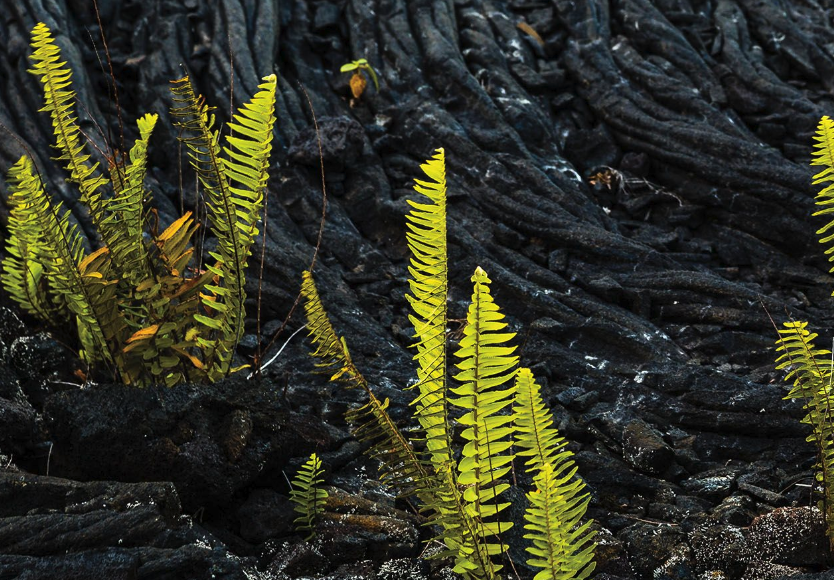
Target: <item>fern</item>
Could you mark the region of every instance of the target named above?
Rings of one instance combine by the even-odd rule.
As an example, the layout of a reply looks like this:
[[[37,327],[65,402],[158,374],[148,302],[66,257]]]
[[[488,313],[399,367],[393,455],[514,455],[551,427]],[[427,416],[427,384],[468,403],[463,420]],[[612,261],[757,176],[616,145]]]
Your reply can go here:
[[[542,570],[535,575],[534,580],[581,580],[588,577],[596,567],[593,561],[595,546],[592,541],[594,533],[588,529],[593,521],[588,521],[580,525],[580,521],[587,508],[590,499],[588,494],[578,495],[584,487],[581,480],[573,478],[577,470],[570,461],[555,469],[550,463],[544,463],[534,480],[536,489],[526,495],[530,504],[524,516],[527,521],[524,538],[531,540],[532,545],[526,549],[533,557],[527,560],[528,564]]]
[[[819,507],[825,518],[829,543],[834,551],[834,392],[832,388],[832,372],[831,351],[815,348],[814,341],[819,335],[807,331],[807,322],[791,322],[784,323],[785,329],[779,330],[780,338],[777,342],[777,352],[783,353],[777,358],[777,369],[788,369],[785,380],[793,380],[793,387],[785,398],[802,400],[807,413],[802,422],[811,426],[811,433],[806,440],[816,446],[818,458],[815,477],[822,489],[822,497]]]
[[[490,280],[481,268],[477,268],[472,277],[474,288],[463,337],[455,355],[463,360],[455,365],[461,370],[455,378],[463,384],[450,390],[458,396],[450,400],[452,404],[467,412],[458,420],[465,428],[461,435],[466,441],[458,468],[458,483],[465,487],[463,497],[468,511],[477,522],[479,542],[486,555],[491,556],[503,553],[507,548],[506,544],[492,542],[492,536],[498,536],[511,527],[512,523],[494,519],[509,503],[498,503],[498,496],[510,486],[499,480],[509,472],[513,456],[507,452],[512,445],[512,415],[505,411],[512,402],[514,387],[502,387],[512,379],[519,358],[512,356],[516,346],[502,346],[514,337],[515,333],[501,333],[507,326],[489,291]],[[490,564],[492,574],[500,570],[500,565]]]
[[[296,504],[294,510],[300,514],[294,521],[297,531],[306,531],[310,534],[305,538],[305,542],[315,538],[314,522],[324,510],[324,502],[328,496],[328,492],[320,487],[323,482],[323,472],[320,459],[314,452],[308,460],[299,470],[292,482],[292,488],[289,499]]]
[[[819,123],[814,141],[817,141],[816,149],[813,153],[812,166],[824,166],[823,170],[813,176],[813,185],[828,183],[829,184],[816,194],[816,205],[824,208],[815,212],[812,216],[829,215],[834,213],[834,122],[828,116],[824,116]],[[834,240],[834,232],[830,231],[834,226],[834,218],[816,232],[820,236],[819,243],[829,245],[824,253],[829,256],[829,261],[834,261],[834,244],[830,243]],[[834,267],[829,271],[834,272]]]
[[[356,368],[350,356],[344,339],[337,335],[324,309],[311,274],[303,272],[302,293],[310,336],[315,348],[313,355],[321,361],[316,365],[330,376],[330,380],[344,383],[349,388],[359,388],[367,394],[368,402],[359,408],[348,411],[346,419],[352,425],[355,437],[371,445],[365,453],[381,462],[381,479],[397,489],[401,497],[416,496],[422,503],[422,511],[427,513],[429,525],[438,525],[441,531],[436,538],[447,546],[447,550],[438,553],[437,557],[450,556],[455,558],[454,571],[467,574],[474,579],[487,578],[489,568],[485,555],[479,552],[475,522],[466,510],[451,462],[439,465],[424,464],[388,415],[389,400],[379,401],[362,375]]]
[[[571,454],[567,452],[558,452],[568,444],[553,427],[553,417],[543,402],[540,393],[540,388],[529,369],[521,367],[516,378],[516,388],[514,404],[515,442],[517,457],[529,457],[525,463],[527,472],[538,471],[547,463],[554,464]]]
[[[38,270],[34,263],[44,268],[57,302],[66,305],[67,310],[75,316],[82,345],[81,357],[90,363],[100,360],[111,365],[117,356],[116,340],[121,328],[116,307],[114,281],[106,279],[110,260],[105,248],[83,259],[83,249],[77,229],[69,224],[69,214],[52,205],[38,176],[34,175],[31,161],[23,156],[9,171],[9,187],[16,206],[28,222],[23,230],[12,225],[12,238],[30,237],[31,226],[37,229],[40,240],[35,255],[41,262],[29,261],[31,269]],[[26,299],[18,282],[21,270],[11,262],[11,275],[4,279],[4,285],[22,305]],[[27,281],[26,292],[33,286]]]
[[[30,162],[23,158],[9,171],[10,203],[8,250],[0,280],[13,299],[25,310],[53,325],[75,321],[82,360],[109,368],[125,383],[141,386],[160,382],[170,385],[189,380],[213,381],[232,371],[229,363],[244,326],[244,273],[265,191],[274,117],[276,77],[268,77],[258,93],[235,116],[231,125],[237,136],[228,138],[222,152],[206,108],[193,94],[186,78],[178,82],[181,128],[198,132],[187,140],[200,180],[207,189],[212,230],[218,238],[218,250],[211,255],[217,262],[206,271],[189,268],[194,252],[189,243],[198,226],[189,213],[181,217],[159,235],[150,227],[147,206],[151,196],[144,186],[150,137],[157,122],[157,115],[145,115],[137,121],[139,135],[125,160],[118,151],[108,158],[108,171],[103,176],[84,149],[82,133],[75,117],[71,75],[47,26],[41,23],[32,30],[33,70],[43,84],[46,111],[51,115],[59,158],[68,171],[105,245],[85,257],[78,231],[69,225],[68,215],[52,204]]]
[[[35,204],[26,196],[29,187],[37,186],[31,180],[31,170],[26,170],[27,159],[23,158],[12,169],[8,176],[10,213],[8,222],[7,257],[3,262],[2,284],[11,297],[15,301],[26,311],[44,321],[55,320],[65,321],[71,315],[65,303],[50,284],[47,272],[51,254],[42,237],[42,230]]]
[[[116,195],[105,204],[108,214],[103,221],[102,226],[105,231],[112,232],[111,236],[112,240],[108,246],[114,258],[121,266],[125,282],[132,288],[153,275],[147,258],[148,253],[144,240],[144,208],[149,198],[144,186],[144,180],[146,172],[148,141],[158,119],[157,115],[148,114],[138,120],[137,124],[140,134],[129,154],[131,163],[125,171],[123,179],[119,172],[115,172],[113,182]],[[116,188],[117,183],[122,185]]]
[[[324,309],[311,273],[306,270],[302,276],[302,293],[310,337],[316,348],[312,355],[321,361],[316,366],[331,375],[330,380],[342,382],[349,388],[359,388],[368,396],[368,402],[361,407],[348,412],[347,420],[354,426],[354,436],[371,445],[367,453],[381,462],[382,468],[381,478],[397,488],[404,495],[413,495],[419,488],[432,488],[429,474],[387,413],[389,400],[380,401],[373,393],[363,375],[357,370],[351,358],[345,340],[337,335]]]
[[[418,367],[416,388],[419,394],[412,404],[416,405],[416,416],[426,435],[426,445],[433,463],[438,466],[451,461],[446,402],[446,338],[448,281],[447,260],[445,156],[442,147],[434,157],[421,167],[431,181],[416,180],[415,190],[429,199],[429,203],[419,203],[408,200],[413,209],[407,216],[407,241],[411,253],[409,286],[412,293],[406,295],[414,313],[408,317],[415,328]]]
[[[416,444],[426,444],[425,460],[421,460],[387,415],[388,401],[380,402],[352,361],[345,342],[334,332],[309,272],[303,274],[302,293],[318,369],[349,388],[361,388],[368,395],[368,403],[346,415],[357,437],[370,444],[369,454],[382,462],[382,479],[395,486],[402,495],[416,495],[429,524],[438,528],[434,540],[446,546],[434,556],[454,558],[453,570],[470,580],[495,580],[502,566],[492,560],[507,550],[499,536],[513,525],[500,519],[500,513],[510,504],[499,499],[509,486],[503,479],[511,469],[511,435],[518,429],[520,454],[529,457],[528,469],[540,471],[536,481],[542,486],[528,514],[533,566],[546,561],[555,578],[586,577],[593,569],[593,549],[587,524],[577,527],[589,501],[581,480],[574,480],[576,469],[549,418],[529,369],[518,376],[518,386],[508,385],[515,374],[515,347],[505,345],[515,333],[502,332],[507,326],[491,296],[487,274],[479,267],[472,278],[474,288],[463,337],[456,351],[459,386],[448,388],[446,363],[447,277],[445,159],[441,148],[422,168],[431,181],[418,181],[415,189],[429,199],[429,203],[410,202],[413,208],[408,217],[407,242],[412,252],[409,302],[413,311],[409,318],[415,327],[418,373],[415,415],[426,436]],[[449,442],[449,404],[464,410],[462,436],[467,442],[456,466]],[[525,390],[512,400],[516,389]]]
[[[209,253],[217,264],[206,266],[218,279],[217,283],[205,286],[209,293],[202,295],[203,304],[211,314],[197,314],[194,319],[204,326],[197,343],[207,352],[206,369],[211,380],[215,380],[243,367],[230,368],[232,355],[244,331],[245,270],[255,236],[267,181],[274,117],[276,77],[270,74],[259,87],[260,91],[234,115],[234,121],[228,125],[241,137],[228,137],[222,151],[227,156],[222,158],[218,133],[213,128],[214,117],[201,98],[196,97],[188,76],[173,82],[172,90],[177,107],[172,108],[171,114],[179,120],[177,124],[188,136],[179,138],[189,148],[189,160],[205,190],[207,201],[207,212],[218,241],[217,251]]]
[[[30,72],[39,77],[44,89],[45,104],[41,111],[50,112],[57,149],[62,153],[56,160],[63,161],[70,174],[70,181],[78,185],[81,195],[80,199],[89,209],[93,223],[103,235],[109,231],[102,227],[105,218],[103,197],[100,190],[108,181],[97,172],[98,164],[88,165],[89,154],[85,153],[83,145],[79,138],[80,132],[73,109],[75,94],[71,87],[71,71],[66,66],[66,62],[60,60],[60,49],[55,43],[50,30],[44,23],[37,23],[32,32],[32,45],[35,50],[31,57],[34,64]],[[105,243],[110,245],[112,240],[105,236]]]
[[[536,489],[527,495],[529,505],[524,516],[527,521],[525,528],[529,533],[524,536],[533,544],[526,549],[533,557],[526,563],[543,570],[536,575],[535,580],[565,580],[586,578],[594,570],[593,555],[595,545],[591,542],[595,533],[587,531],[592,521],[578,526],[590,500],[589,494],[584,493],[584,483],[575,477],[577,469],[572,459],[572,453],[563,449],[567,443],[553,426],[553,417],[542,401],[539,387],[529,369],[523,367],[517,374],[514,405],[515,441],[518,456],[528,458],[525,464],[528,472],[533,472]]]

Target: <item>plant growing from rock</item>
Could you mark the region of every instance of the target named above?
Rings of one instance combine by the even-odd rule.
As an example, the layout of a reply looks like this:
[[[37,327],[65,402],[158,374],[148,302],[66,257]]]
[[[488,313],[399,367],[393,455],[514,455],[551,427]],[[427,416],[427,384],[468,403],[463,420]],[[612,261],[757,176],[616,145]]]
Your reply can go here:
[[[305,542],[315,538],[315,522],[324,509],[324,503],[328,496],[328,492],[320,487],[323,482],[323,471],[320,458],[314,452],[301,467],[291,483],[292,487],[290,499],[295,505],[294,510],[300,514],[294,521],[297,531],[306,531],[310,533],[305,538]]]
[[[331,374],[331,379],[365,391],[369,402],[347,415],[356,436],[370,444],[369,454],[382,462],[382,479],[395,486],[403,496],[415,496],[436,531],[435,539],[446,547],[438,555],[454,558],[454,571],[472,580],[498,579],[502,566],[496,559],[508,550],[501,537],[513,524],[500,516],[509,504],[501,498],[510,486],[506,478],[515,457],[527,457],[526,468],[533,474],[536,489],[527,495],[530,504],[525,515],[530,566],[540,569],[536,580],[586,579],[594,569],[591,522],[580,524],[590,500],[563,439],[558,436],[529,369],[517,369],[516,347],[510,344],[516,333],[506,332],[507,324],[492,297],[486,272],[478,267],[472,277],[473,291],[463,335],[456,352],[456,383],[449,382],[447,368],[447,311],[448,277],[446,237],[446,192],[444,151],[439,149],[436,156],[421,167],[429,179],[416,181],[415,190],[426,198],[427,202],[410,202],[407,239],[411,254],[408,300],[412,309],[410,320],[415,327],[417,376],[414,412],[425,438],[408,441],[387,415],[388,400],[378,400],[352,361],[345,341],[334,332],[309,272],[304,272],[302,288],[310,333],[319,367]],[[458,420],[463,427],[461,437],[466,441],[458,462],[451,444],[451,406],[462,414]]]
[[[71,86],[71,75],[47,26],[40,22],[32,31],[33,72],[42,82],[45,99],[44,111],[51,115],[58,156],[76,186],[102,241],[102,247],[86,256],[77,228],[69,222],[69,213],[53,203],[33,162],[25,155],[9,171],[10,206],[8,256],[3,263],[2,286],[25,311],[54,326],[72,324],[77,331],[81,357],[90,367],[103,366],[124,384],[143,386],[162,381],[169,386],[186,381],[214,381],[244,367],[231,367],[233,353],[244,329],[244,273],[263,203],[274,120],[276,75],[267,76],[250,102],[241,107],[229,125],[238,136],[226,138],[222,149],[210,109],[194,91],[188,76],[172,82],[175,106],[171,111],[207,199],[209,223],[219,242],[205,270],[189,276],[193,250],[189,243],[198,226],[188,212],[158,235],[152,227],[148,207],[151,195],[144,185],[149,141],[158,116],[148,113],[137,121],[139,136],[125,160],[114,154],[105,175],[86,153],[74,112],[75,94]]]
[[[366,75],[370,76],[378,93],[379,87],[378,78],[376,73],[372,66],[368,63],[366,59],[362,58],[345,64],[340,68],[340,72],[354,72],[350,79],[350,85],[353,96],[358,99],[363,93],[367,85]]]
[[[812,428],[807,440],[815,445],[817,452],[817,462],[815,466],[815,480],[820,485],[821,497],[818,506],[824,517],[830,549],[834,552],[834,396],[831,351],[817,348],[814,343],[818,335],[809,331],[807,321],[792,321],[784,322],[784,329],[779,330],[777,369],[788,369],[785,380],[793,380],[793,387],[785,398],[802,400],[807,413],[802,421]],[[825,115],[819,123],[815,140],[817,144],[811,164],[824,167],[813,179],[813,185],[827,184],[816,196],[816,205],[822,207],[813,216],[834,214],[834,121]],[[834,219],[817,231],[820,243],[829,245],[825,252],[829,256],[829,261],[834,261],[834,233],[829,232],[834,226]]]

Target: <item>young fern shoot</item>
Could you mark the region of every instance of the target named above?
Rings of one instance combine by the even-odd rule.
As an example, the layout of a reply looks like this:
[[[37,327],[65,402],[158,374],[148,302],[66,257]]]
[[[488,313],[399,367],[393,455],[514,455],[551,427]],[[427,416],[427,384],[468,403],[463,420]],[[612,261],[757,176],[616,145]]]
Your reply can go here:
[[[323,482],[323,471],[320,458],[314,452],[299,470],[292,482],[292,488],[289,499],[295,504],[294,510],[300,514],[294,521],[297,531],[310,533],[304,538],[307,542],[315,538],[315,523],[317,519],[324,510],[324,503],[328,496],[328,492],[320,487]]]

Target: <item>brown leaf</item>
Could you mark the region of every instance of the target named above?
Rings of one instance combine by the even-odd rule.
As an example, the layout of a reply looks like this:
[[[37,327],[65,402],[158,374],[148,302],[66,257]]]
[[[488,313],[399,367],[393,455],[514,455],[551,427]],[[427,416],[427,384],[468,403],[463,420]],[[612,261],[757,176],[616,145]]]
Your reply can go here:
[[[367,81],[362,73],[357,70],[351,77],[350,81],[350,85],[352,93],[355,98],[359,98],[365,90],[367,83]]]

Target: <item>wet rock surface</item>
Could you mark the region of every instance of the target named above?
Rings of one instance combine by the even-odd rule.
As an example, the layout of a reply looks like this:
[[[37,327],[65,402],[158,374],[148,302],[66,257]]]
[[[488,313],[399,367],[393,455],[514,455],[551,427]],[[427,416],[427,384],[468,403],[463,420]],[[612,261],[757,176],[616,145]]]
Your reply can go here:
[[[276,71],[280,82],[262,290],[262,326],[272,334],[289,311],[315,246],[321,212],[319,149],[302,84],[315,109],[321,132],[329,211],[315,276],[334,323],[349,343],[353,357],[403,426],[410,426],[411,330],[407,316],[404,217],[418,165],[442,145],[448,159],[451,319],[464,317],[471,271],[480,264],[493,278],[493,294],[517,333],[523,363],[532,367],[592,495],[589,513],[600,530],[597,578],[821,579],[831,576],[818,514],[809,508],[814,458],[798,402],[785,401],[781,377],[772,367],[774,334],[769,317],[809,319],[821,336],[830,336],[834,321],[828,265],[816,241],[808,158],[818,117],[834,111],[834,47],[830,1],[728,0],[418,0],[338,1],[99,1],[129,142],[135,117],[150,110],[162,116],[151,144],[149,182],[163,224],[194,208],[192,195],[180,195],[167,81],[182,75],[181,62],[225,123],[232,84],[236,104],[249,98],[261,77]],[[105,383],[81,385],[69,337],[42,328],[0,299],[0,578],[360,578],[448,578],[447,562],[418,560],[429,534],[409,505],[375,482],[375,467],[349,437],[343,414],[360,399],[315,376],[300,335],[256,381],[241,374],[211,387],[130,389]],[[82,130],[101,149],[120,128],[89,33],[98,27],[89,2],[12,0],[0,25],[0,122],[21,140],[0,138],[0,168],[7,169],[29,147],[54,196],[62,198],[94,246],[91,224],[52,156],[50,122],[36,111],[42,101],[36,79],[26,73],[29,30],[40,20],[51,26],[72,68]],[[292,530],[287,480],[312,450],[322,455],[332,494],[317,540],[306,545]],[[353,100],[340,64],[365,57],[380,75],[380,86]],[[250,298],[243,359],[255,350],[255,299]],[[522,545],[511,538],[511,555],[522,578],[532,577]],[[246,286],[255,297],[257,271]]]

